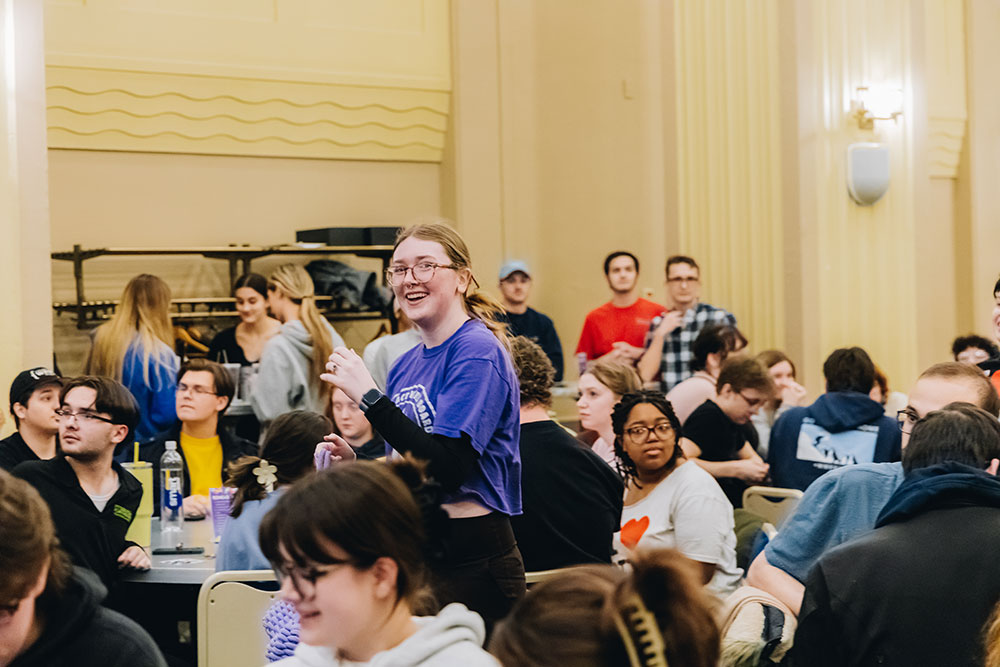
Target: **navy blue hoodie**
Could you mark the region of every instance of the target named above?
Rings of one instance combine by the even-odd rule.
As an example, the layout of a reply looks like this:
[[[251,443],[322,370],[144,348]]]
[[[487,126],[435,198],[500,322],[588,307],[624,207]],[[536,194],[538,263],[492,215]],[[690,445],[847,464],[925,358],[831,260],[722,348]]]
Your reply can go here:
[[[859,392],[826,392],[808,407],[791,409],[777,420],[771,431],[768,458],[772,483],[776,486],[804,490],[816,479],[827,471],[849,464],[867,462],[899,462],[901,455],[901,433],[896,421],[884,415],[882,406],[867,395]]]

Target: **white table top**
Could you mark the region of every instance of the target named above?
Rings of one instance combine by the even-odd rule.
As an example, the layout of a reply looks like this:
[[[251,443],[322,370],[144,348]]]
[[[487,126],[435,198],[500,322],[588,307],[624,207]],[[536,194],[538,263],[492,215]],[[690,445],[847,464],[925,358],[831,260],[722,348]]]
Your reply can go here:
[[[142,583],[170,583],[199,585],[215,572],[215,557],[217,545],[214,541],[211,518],[197,521],[184,521],[181,542],[186,546],[195,546],[204,548],[204,554],[180,555],[152,555],[152,550],[161,546],[174,546],[162,544],[159,518],[153,517],[152,524],[150,552],[153,565],[149,571],[129,571],[122,576],[123,581]]]

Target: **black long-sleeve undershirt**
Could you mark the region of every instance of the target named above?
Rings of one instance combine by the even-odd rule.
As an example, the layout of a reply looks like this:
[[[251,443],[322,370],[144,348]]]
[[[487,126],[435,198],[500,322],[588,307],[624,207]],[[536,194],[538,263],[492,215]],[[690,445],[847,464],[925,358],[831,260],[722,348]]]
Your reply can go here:
[[[365,412],[365,416],[379,434],[397,451],[410,454],[428,462],[428,473],[448,492],[455,492],[467,480],[477,464],[479,455],[472,445],[470,436],[463,432],[459,438],[427,433],[418,425],[407,417],[387,396],[383,396]]]

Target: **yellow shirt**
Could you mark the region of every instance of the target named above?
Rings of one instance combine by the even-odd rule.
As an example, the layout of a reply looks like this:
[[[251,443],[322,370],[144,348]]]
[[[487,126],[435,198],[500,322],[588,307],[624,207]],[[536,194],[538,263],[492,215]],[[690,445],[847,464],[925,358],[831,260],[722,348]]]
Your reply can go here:
[[[187,463],[190,479],[191,495],[209,495],[209,489],[222,487],[222,476],[223,454],[220,439],[217,435],[206,439],[194,438],[182,432],[180,436],[180,446]]]

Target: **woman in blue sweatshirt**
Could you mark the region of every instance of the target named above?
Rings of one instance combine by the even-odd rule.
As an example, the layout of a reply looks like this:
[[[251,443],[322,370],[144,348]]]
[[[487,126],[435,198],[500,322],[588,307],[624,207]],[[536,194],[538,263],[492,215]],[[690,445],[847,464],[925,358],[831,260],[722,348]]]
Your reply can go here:
[[[85,368],[85,374],[105,376],[122,382],[136,398],[140,411],[140,420],[134,432],[135,440],[145,441],[172,425],[177,420],[175,404],[179,360],[173,349],[174,339],[170,316],[171,290],[161,278],[148,274],[140,274],[129,281],[122,295],[119,305],[111,319],[96,330],[92,349]]]

